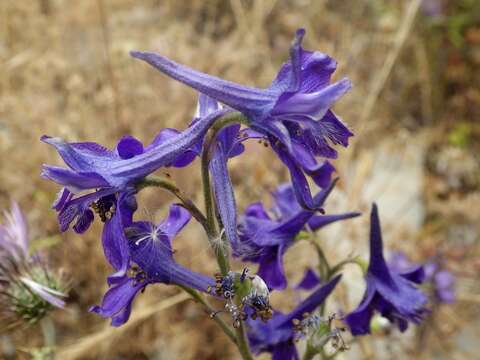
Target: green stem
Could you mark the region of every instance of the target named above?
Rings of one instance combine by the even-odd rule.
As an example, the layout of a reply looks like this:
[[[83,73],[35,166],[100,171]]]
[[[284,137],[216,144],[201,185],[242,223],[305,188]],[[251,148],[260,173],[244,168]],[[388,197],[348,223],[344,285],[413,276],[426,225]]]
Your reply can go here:
[[[314,349],[316,348],[307,344],[306,352],[304,354],[302,358],[302,360],[312,360],[318,353],[317,349]]]
[[[240,326],[236,329],[237,345],[238,348],[241,355],[244,360],[254,360],[253,356],[251,354],[246,334],[244,323],[245,322],[241,321]]]
[[[312,239],[311,242],[314,246],[316,250],[319,259],[320,265],[320,270],[322,281],[327,282],[329,281],[331,276],[332,276],[331,267],[321,247],[315,240],[316,239]],[[320,315],[324,316],[326,305],[326,300],[325,300],[320,307]]]
[[[213,318],[223,331],[237,347],[241,355],[244,360],[254,360],[250,352],[247,340],[244,325],[242,321],[239,328],[235,332],[218,316],[214,316]],[[186,292],[191,295],[193,299],[194,299],[203,305],[208,313],[211,314],[215,312],[215,311],[205,299],[202,295],[195,290],[187,287],[179,286],[181,288]]]
[[[213,314],[215,311],[200,293],[193,289],[179,285],[179,287],[189,294],[197,301],[203,305],[209,314]],[[213,318],[216,323],[220,326],[223,331],[230,339],[234,344],[238,346],[236,336],[233,330],[218,316],[214,316]]]

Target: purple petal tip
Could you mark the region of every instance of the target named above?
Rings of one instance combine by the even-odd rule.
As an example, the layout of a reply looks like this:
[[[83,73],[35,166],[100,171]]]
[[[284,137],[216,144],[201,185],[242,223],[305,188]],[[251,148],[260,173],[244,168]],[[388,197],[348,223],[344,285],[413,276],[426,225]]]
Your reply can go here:
[[[296,38],[300,41],[302,41],[302,39],[304,36],[306,32],[307,31],[303,28],[299,28],[298,30],[297,28],[296,34]]]

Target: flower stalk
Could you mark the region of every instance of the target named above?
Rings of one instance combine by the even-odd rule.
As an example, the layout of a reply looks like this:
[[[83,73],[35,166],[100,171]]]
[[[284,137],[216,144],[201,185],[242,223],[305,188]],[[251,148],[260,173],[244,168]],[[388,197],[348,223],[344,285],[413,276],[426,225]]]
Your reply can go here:
[[[218,133],[227,126],[234,124],[248,123],[248,119],[239,112],[234,112],[226,115],[219,119],[212,128],[210,133],[206,138],[201,156],[201,168],[202,184],[206,216],[205,229],[211,245],[215,253],[221,274],[225,275],[229,272],[228,245],[227,241],[230,240],[227,236],[219,235],[216,224],[214,212],[215,208],[212,191],[209,166],[212,154],[215,146]],[[216,245],[217,239],[221,242],[221,246]]]

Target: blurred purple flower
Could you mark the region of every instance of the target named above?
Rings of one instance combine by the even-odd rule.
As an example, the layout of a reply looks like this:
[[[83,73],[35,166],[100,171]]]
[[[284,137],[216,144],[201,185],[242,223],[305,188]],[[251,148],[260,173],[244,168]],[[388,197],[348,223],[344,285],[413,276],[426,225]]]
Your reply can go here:
[[[15,296],[15,301],[11,308],[20,313],[22,311],[28,311],[27,308],[38,302],[31,297],[36,295],[49,304],[62,309],[65,305],[63,298],[67,296],[62,292],[51,287],[52,284],[57,285],[55,274],[51,273],[44,263],[42,258],[37,254],[29,255],[29,247],[28,228],[25,216],[16,202],[12,202],[11,208],[10,212],[4,211],[5,224],[0,224],[0,296]],[[43,304],[39,304],[38,314],[42,313],[41,305]],[[35,314],[35,310],[30,310],[30,314]],[[23,291],[26,287],[27,291]]]
[[[16,202],[12,202],[11,208],[10,212],[4,210],[4,218],[6,222],[4,225],[0,224],[0,259],[7,257],[11,257],[17,261],[23,260],[28,258],[28,249],[29,243],[28,234],[28,230],[25,217],[20,208]]]
[[[287,314],[283,314],[279,312],[275,312],[272,319],[265,323],[259,320],[247,320],[248,327],[247,334],[252,351],[257,354],[264,352],[270,352],[272,355],[272,360],[298,360],[299,358],[295,345],[296,334],[293,320],[299,320],[303,319],[305,314],[312,312],[324,302],[336,286],[342,275],[338,275],[329,282],[314,292],[291,312]]]
[[[77,233],[82,233],[87,230],[94,218],[91,205],[100,199],[104,202],[111,202],[111,195],[125,191],[133,187],[137,181],[162,167],[171,166],[183,167],[189,164],[200,150],[202,138],[210,126],[220,117],[229,111],[220,109],[204,117],[196,117],[190,127],[182,132],[171,129],[163,129],[156,137],[151,144],[146,147],[139,141],[131,136],[124,136],[113,151],[93,142],[68,143],[61,139],[43,136],[41,140],[55,147],[69,168],[65,168],[49,165],[43,165],[42,176],[65,187],[60,191],[53,206],[58,214],[61,231],[66,231],[71,223],[75,220],[74,229]],[[74,198],[74,195],[86,190],[96,191]]]
[[[444,2],[441,0],[422,0],[421,7],[421,9],[424,15],[434,17],[442,15],[444,11]]]
[[[272,212],[276,217],[271,218],[261,203],[254,203],[247,207],[239,225],[240,238],[238,243],[232,243],[233,255],[240,258],[244,261],[250,261],[259,264],[258,275],[263,278],[269,287],[273,289],[284,289],[287,284],[283,266],[283,256],[289,247],[293,245],[298,234],[307,227],[314,231],[333,222],[359,216],[359,213],[348,213],[336,215],[320,215],[313,211],[305,210],[301,208],[293,194],[292,185],[281,185],[273,195],[275,205]],[[325,188],[315,196],[316,203],[322,206],[336,183],[332,182],[329,187]]]
[[[439,261],[434,258],[423,265],[425,276],[424,283],[430,286],[433,293],[433,297],[435,302],[450,304],[455,302],[455,275],[448,270],[441,267]],[[394,252],[390,259],[389,266],[396,271],[405,271],[418,265],[413,264],[403,252]]]
[[[346,316],[346,322],[349,326],[353,335],[362,335],[370,333],[370,321],[375,310],[379,311],[381,315],[397,325],[401,331],[406,331],[409,321],[419,323],[427,311],[425,307],[427,302],[427,296],[414,285],[421,283],[424,278],[424,272],[421,266],[411,268],[407,271],[398,273],[387,266],[383,254],[383,245],[379,218],[376,204],[373,204],[371,215],[370,240],[370,262],[366,276],[366,291],[362,301],[356,310]]]
[[[103,237],[105,252],[110,262],[118,272],[108,278],[111,287],[106,293],[100,306],[94,306],[89,310],[105,317],[112,317],[112,326],[119,326],[128,321],[135,296],[149,285],[154,283],[175,284],[207,292],[208,288],[215,285],[214,279],[192,271],[177,263],[173,257],[172,240],[190,220],[191,215],[185,209],[178,205],[172,205],[166,219],[158,225],[148,222],[134,222],[119,211],[110,222],[106,224]]]
[[[322,164],[317,164],[316,155],[335,159],[337,152],[330,144],[347,146],[349,137],[353,135],[334,113],[330,109],[337,100],[351,88],[351,82],[346,78],[330,85],[330,78],[336,68],[336,62],[324,53],[307,51],[302,48],[301,44],[305,31],[301,28],[297,33],[290,50],[290,60],[281,67],[275,79],[268,88],[263,89],[241,85],[200,72],[174,62],[165,57],[152,53],[133,51],[131,55],[148,63],[165,74],[243,113],[249,119],[251,128],[266,137],[281,159],[288,166],[295,188],[295,193],[302,207],[313,209],[318,207],[311,194],[305,174],[309,175],[317,183],[322,180]]]

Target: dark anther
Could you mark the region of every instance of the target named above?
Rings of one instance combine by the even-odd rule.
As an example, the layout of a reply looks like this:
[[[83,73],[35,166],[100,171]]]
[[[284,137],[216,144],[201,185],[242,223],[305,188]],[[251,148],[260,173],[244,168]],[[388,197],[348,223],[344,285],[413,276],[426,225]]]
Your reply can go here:
[[[248,268],[244,268],[240,277],[240,282],[244,283],[242,282],[244,281],[249,270]]]
[[[91,204],[92,209],[98,214],[102,222],[106,222],[106,221],[111,219],[115,213],[116,209],[115,200],[115,196],[111,195],[107,196],[102,197],[95,202]]]
[[[219,273],[215,273],[215,286],[214,291],[215,295],[219,296],[223,296],[224,298],[229,299],[233,298],[235,295],[234,283],[234,279],[232,275],[230,274],[225,275],[227,276],[223,276]]]

